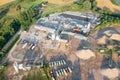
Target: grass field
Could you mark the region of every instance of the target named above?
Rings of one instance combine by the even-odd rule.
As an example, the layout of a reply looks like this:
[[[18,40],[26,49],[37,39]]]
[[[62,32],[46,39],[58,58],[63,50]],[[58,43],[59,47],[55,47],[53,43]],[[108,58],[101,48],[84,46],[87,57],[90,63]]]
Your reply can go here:
[[[25,1],[18,4],[14,6],[14,5],[11,6],[8,13],[7,14],[7,15],[11,16],[15,16],[21,11],[17,11],[16,8],[17,5],[21,5],[22,9],[23,10],[28,9],[32,6],[34,6],[41,3],[42,2],[44,1],[42,0],[37,0],[33,2],[25,2]]]
[[[28,9],[32,6],[34,6],[41,3],[42,2],[44,1],[42,0],[37,0],[33,2],[25,2],[25,1],[19,4],[22,6],[22,7]]]
[[[96,0],[97,2],[97,6],[103,9],[103,8],[107,8],[113,12],[120,12],[120,6],[118,6],[112,3],[111,0]]]
[[[0,6],[10,2],[15,1],[13,0],[0,0]]]
[[[57,4],[65,4],[66,3],[76,1],[74,0],[46,0],[50,3]]]

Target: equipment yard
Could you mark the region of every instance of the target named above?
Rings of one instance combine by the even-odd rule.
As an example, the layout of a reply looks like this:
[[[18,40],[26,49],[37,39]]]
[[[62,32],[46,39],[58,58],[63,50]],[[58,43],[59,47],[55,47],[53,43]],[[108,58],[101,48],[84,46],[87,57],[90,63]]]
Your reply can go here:
[[[105,36],[105,38],[103,39],[109,40],[108,38],[112,39],[116,39],[116,37],[112,34],[117,34],[115,35],[120,36],[120,32],[119,32],[117,27],[113,27],[107,28],[102,29],[96,33],[90,35],[91,31],[96,27],[94,26],[100,23],[97,13],[96,15],[91,13],[90,14],[82,13],[69,12],[65,12],[63,13],[59,13],[53,14],[48,17],[43,18],[38,20],[36,24],[31,27],[29,31],[25,32],[27,31],[22,32],[20,39],[17,43],[15,47],[12,52],[9,53],[8,57],[11,62],[14,62],[14,66],[15,68],[15,64],[19,66],[24,65],[23,69],[27,69],[28,71],[30,67],[36,66],[34,67],[40,67],[44,65],[44,61],[47,61],[50,70],[50,74],[53,80],[120,80],[120,57],[115,53],[116,54],[108,53],[112,55],[108,57],[108,54],[102,54],[105,53],[106,46],[110,46],[107,42],[104,44],[98,43],[99,39]],[[107,35],[107,31],[111,35],[109,36]],[[116,47],[120,45],[118,44],[117,43]],[[103,50],[102,52],[101,54],[101,50]],[[78,14],[77,15],[77,16],[74,15]]]

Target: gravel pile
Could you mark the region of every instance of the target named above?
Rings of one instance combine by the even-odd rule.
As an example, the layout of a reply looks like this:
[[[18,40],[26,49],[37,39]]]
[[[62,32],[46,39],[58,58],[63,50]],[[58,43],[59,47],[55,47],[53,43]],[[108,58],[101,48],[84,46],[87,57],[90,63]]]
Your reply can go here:
[[[113,79],[119,76],[119,69],[115,68],[113,69],[106,69],[101,71],[102,74],[107,77],[111,79]]]
[[[92,58],[90,57],[95,57],[95,53],[92,51],[88,49],[89,50],[80,50],[76,52],[76,55],[81,59],[86,60]]]

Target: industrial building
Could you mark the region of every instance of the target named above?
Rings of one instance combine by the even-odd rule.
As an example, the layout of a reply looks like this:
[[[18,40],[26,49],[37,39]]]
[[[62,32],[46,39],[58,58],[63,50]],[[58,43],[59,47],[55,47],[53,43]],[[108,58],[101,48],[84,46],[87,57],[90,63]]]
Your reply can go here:
[[[64,13],[59,13],[51,14],[50,16],[43,18],[39,19],[36,24],[35,27],[35,28],[45,32],[47,33],[51,33],[57,35],[55,34],[63,36],[61,35],[65,33],[68,35],[68,36],[72,34],[72,35],[76,35],[76,38],[82,39],[86,39],[85,36],[89,35],[90,31],[97,25],[100,23],[99,18],[98,20],[98,15],[85,13],[71,12],[62,12]],[[57,33],[62,32],[59,34]]]

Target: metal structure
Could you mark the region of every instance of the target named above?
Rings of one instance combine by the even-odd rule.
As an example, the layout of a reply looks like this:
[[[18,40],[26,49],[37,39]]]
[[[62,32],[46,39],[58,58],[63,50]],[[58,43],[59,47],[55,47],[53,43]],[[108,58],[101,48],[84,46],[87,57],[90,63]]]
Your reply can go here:
[[[113,67],[113,63],[112,54],[112,49],[110,49],[110,53],[109,60],[109,67],[112,68]]]
[[[16,73],[19,73],[19,68],[18,70],[19,67],[17,62],[15,61],[13,64],[14,70],[15,68]]]

